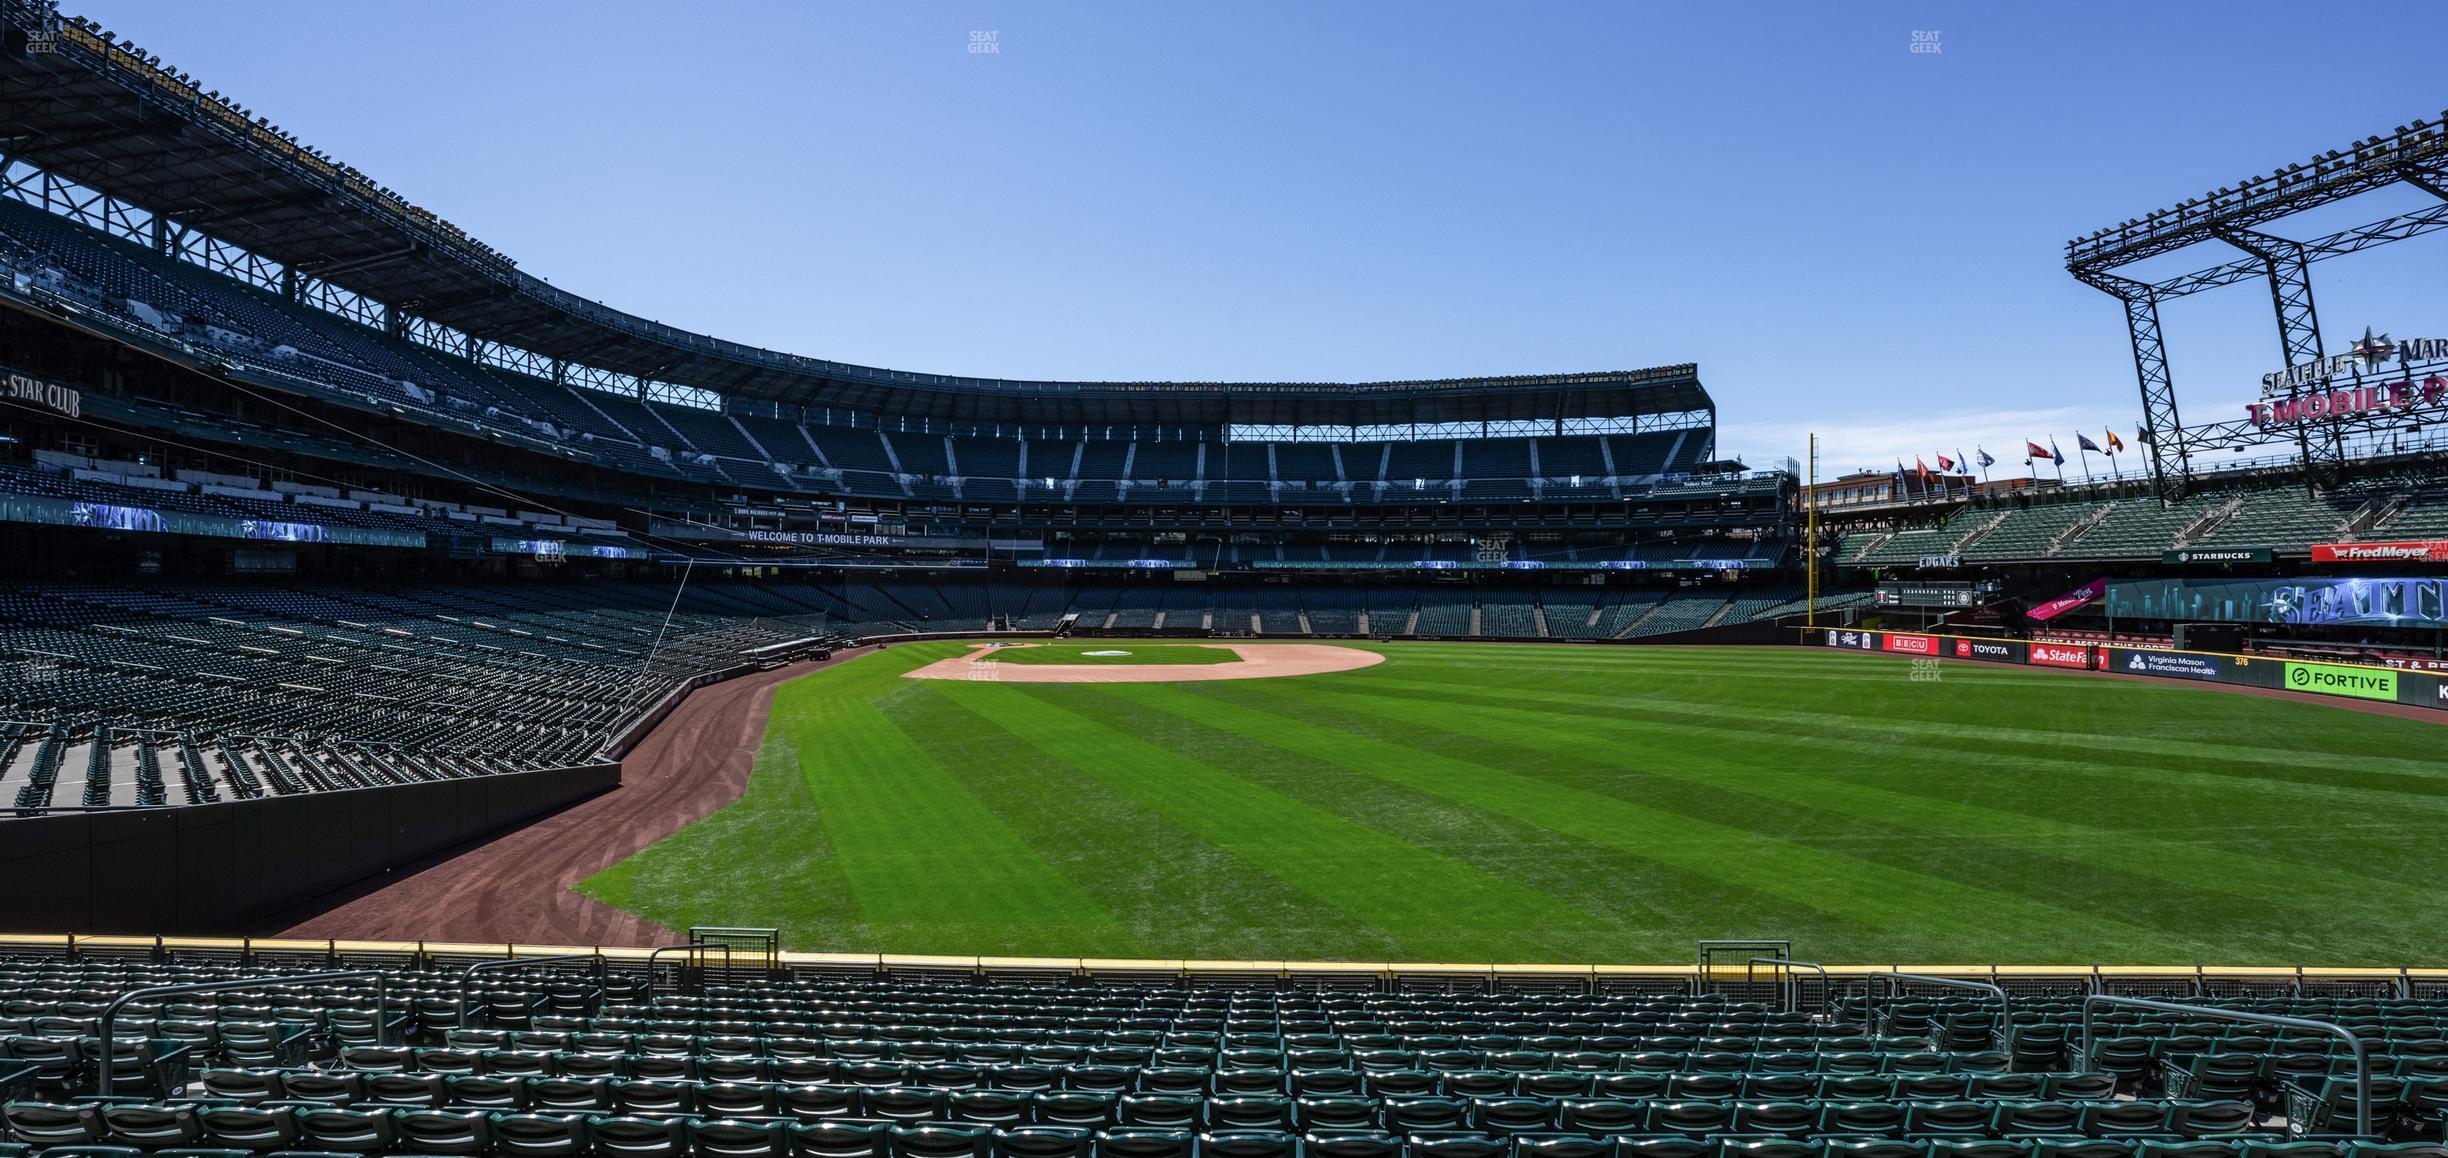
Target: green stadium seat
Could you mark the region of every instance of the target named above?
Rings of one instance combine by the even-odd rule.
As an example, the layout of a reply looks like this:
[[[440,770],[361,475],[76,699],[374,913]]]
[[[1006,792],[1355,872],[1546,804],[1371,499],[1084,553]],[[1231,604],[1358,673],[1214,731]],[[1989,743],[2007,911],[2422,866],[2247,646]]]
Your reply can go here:
[[[101,1143],[107,1133],[99,1111],[90,1106],[14,1102],[0,1108],[0,1121],[5,1121],[10,1137],[43,1148]]]
[[[1985,1136],[1992,1131],[1997,1112],[1992,1103],[1964,1101],[1933,1101],[1908,1104],[1904,1130],[1911,1135],[1930,1138],[1947,1136],[1966,1137]]]
[[[2163,1103],[2136,1101],[2132,1102],[2091,1102],[2082,1104],[2078,1131],[2086,1136],[2101,1137],[2167,1134],[2172,1130],[2170,1106]]]
[[[259,1107],[212,1105],[198,1106],[196,1119],[205,1142],[219,1148],[263,1152],[295,1148],[300,1137],[294,1109],[284,1107]]]
[[[987,1152],[994,1144],[994,1132],[987,1126],[978,1126],[967,1121],[928,1121],[928,1124],[897,1124],[884,1132],[884,1153],[891,1158],[987,1158]]]
[[[2066,1138],[2037,1140],[2033,1144],[2032,1158],[2134,1158],[2134,1143],[2123,1140]]]
[[[2190,1139],[2179,1141],[2143,1140],[2135,1143],[2135,1158],[2239,1158],[2238,1143],[2228,1140]]]
[[[792,1122],[787,1126],[792,1152],[798,1158],[880,1158],[884,1151],[884,1126],[879,1123],[818,1120]],[[590,1127],[600,1151],[606,1120],[596,1120]],[[679,1146],[679,1139],[676,1134],[671,1140],[672,1145]]]
[[[1881,1101],[1828,1101],[1820,1103],[1820,1133],[1832,1135],[1878,1136],[1902,1135],[1908,1128],[1908,1106],[1897,1102]]]
[[[1654,1137],[1627,1137],[1619,1139],[1617,1146],[1617,1158],[1716,1158],[1719,1147],[1713,1142],[1691,1138]]]
[[[447,1104],[448,1094],[445,1075],[434,1073],[375,1073],[364,1075],[362,1080],[365,1102],[403,1108],[440,1108]]]
[[[549,1113],[499,1113],[492,1116],[492,1133],[496,1158],[583,1158],[590,1146],[586,1117],[582,1115]]]
[[[492,1148],[491,1119],[484,1112],[468,1111],[415,1109],[396,1111],[393,1122],[398,1135],[400,1149],[417,1154],[461,1156],[482,1156]]]
[[[1208,1099],[1205,1106],[1205,1126],[1214,1132],[1233,1132],[1254,1130],[1271,1131],[1288,1131],[1294,1123],[1295,1105],[1291,1099],[1276,1095],[1227,1095]]]
[[[1509,1158],[1511,1147],[1509,1141],[1469,1132],[1455,1131],[1435,1131],[1410,1135],[1407,1147],[1408,1158]]]
[[[1491,1135],[1506,1136],[1553,1131],[1556,1123],[1555,1103],[1544,1099],[1509,1097],[1475,1099],[1472,1103],[1469,1118],[1471,1128]]]
[[[1402,1140],[1391,1135],[1367,1131],[1325,1131],[1308,1133],[1302,1140],[1303,1149],[1310,1158],[1401,1158],[1404,1151]]]
[[[995,1158],[1088,1158],[1094,1136],[1092,1131],[1076,1127],[1046,1126],[1018,1126],[995,1131],[992,1147]]]
[[[1298,1136],[1279,1130],[1259,1129],[1211,1131],[1200,1135],[1197,1142],[1197,1152],[1200,1158],[1299,1158],[1300,1140]]]
[[[1926,1140],[1928,1158],[2031,1158],[2032,1143],[2024,1140],[1999,1140],[1964,1137],[1938,1137]]]
[[[1733,1128],[1733,1104],[1721,1101],[1672,1101],[1655,1104],[1651,1107],[1648,1126],[1649,1132],[1690,1137],[1706,1137],[1731,1132]]]
[[[1197,1136],[1189,1130],[1149,1128],[1118,1127],[1098,1134],[1095,1145],[1096,1158],[1192,1158]]]
[[[1929,1146],[1925,1142],[1878,1138],[1824,1138],[1822,1142],[1825,1158],[1926,1158]]]
[[[394,1149],[398,1143],[393,1110],[386,1108],[360,1108],[325,1106],[301,1110],[296,1116],[299,1140],[303,1145],[326,1152],[358,1154],[377,1154]]]
[[[293,1102],[311,1102],[340,1106],[350,1105],[365,1099],[364,1074],[348,1071],[300,1072],[287,1074],[281,1081],[281,1100]]]

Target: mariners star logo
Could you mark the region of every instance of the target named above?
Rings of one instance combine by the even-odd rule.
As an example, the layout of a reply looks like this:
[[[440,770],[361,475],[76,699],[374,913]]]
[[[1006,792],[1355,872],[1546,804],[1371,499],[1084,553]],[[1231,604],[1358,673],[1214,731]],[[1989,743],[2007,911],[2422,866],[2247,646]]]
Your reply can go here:
[[[2371,327],[2367,326],[2365,334],[2349,352],[2366,370],[2386,361],[2395,351],[2395,347],[2387,334],[2374,334]]]

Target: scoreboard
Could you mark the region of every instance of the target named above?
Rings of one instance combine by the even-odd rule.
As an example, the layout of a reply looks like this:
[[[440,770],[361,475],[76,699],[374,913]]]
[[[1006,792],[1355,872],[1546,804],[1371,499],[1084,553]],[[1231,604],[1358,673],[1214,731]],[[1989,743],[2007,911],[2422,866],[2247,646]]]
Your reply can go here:
[[[1880,583],[1874,591],[1874,605],[1882,607],[1954,609],[1969,609],[1982,605],[1997,596],[2002,589],[2002,583],[1994,579],[1980,582],[1952,582],[1930,581]]]

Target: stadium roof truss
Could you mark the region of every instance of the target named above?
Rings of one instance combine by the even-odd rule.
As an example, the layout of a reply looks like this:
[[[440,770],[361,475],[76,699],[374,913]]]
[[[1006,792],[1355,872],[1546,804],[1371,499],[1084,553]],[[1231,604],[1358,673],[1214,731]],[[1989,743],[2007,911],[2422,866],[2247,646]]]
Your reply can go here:
[[[2345,434],[2401,421],[2382,412],[2265,427],[2246,419],[2184,425],[2162,338],[2158,304],[2218,287],[2259,280],[2268,286],[2285,366],[2301,366],[2324,357],[2310,274],[2310,264],[2448,228],[2448,113],[2439,120],[2421,121],[2243,182],[2068,242],[2065,266],[2074,277],[2117,298],[2124,307],[2138,379],[2154,476],[2160,495],[2171,502],[2190,490],[2193,456],[2206,449],[2295,441],[2308,485],[2333,484],[2343,466]],[[2308,240],[2294,240],[2266,232],[2265,227],[2292,215],[2400,182],[2421,189],[2441,203]],[[2147,281],[2119,272],[2125,266],[2205,242],[2216,242],[2242,252],[2243,256],[2171,277]],[[2326,389],[2316,381],[2297,389]]]
[[[869,411],[964,422],[1335,426],[1574,420],[1713,411],[1693,365],[1616,372],[1361,383],[1061,382],[968,378],[857,366],[757,348],[672,327],[589,301],[518,269],[511,259],[99,27],[61,14],[46,0],[0,0],[0,156],[8,163],[10,194],[410,340],[495,367],[577,385],[714,409],[727,400]]]

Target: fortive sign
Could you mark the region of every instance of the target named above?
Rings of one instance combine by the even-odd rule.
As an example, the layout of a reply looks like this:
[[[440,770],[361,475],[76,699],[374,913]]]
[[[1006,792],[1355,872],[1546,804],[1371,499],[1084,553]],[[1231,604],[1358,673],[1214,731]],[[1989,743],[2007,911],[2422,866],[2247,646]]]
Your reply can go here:
[[[1938,654],[1937,642],[1930,636],[1889,634],[1884,637],[1883,641],[1886,651],[1925,655],[1933,655]]]
[[[2316,544],[2312,548],[2313,562],[2448,562],[2448,541],[2398,541],[2381,542]]]
[[[2291,690],[2392,702],[2397,700],[2398,671],[2382,669],[2371,669],[2314,663],[2286,662],[2283,686]]]
[[[2425,378],[2419,386],[2411,381],[2310,393],[2263,403],[2246,403],[2247,415],[2256,427],[2331,418],[2343,418],[2385,411],[2398,411],[2437,406],[2448,393],[2448,379],[2436,375]]]
[[[2091,654],[2089,646],[2041,643],[2033,643],[2029,653],[2029,662],[2035,665],[2086,668],[2091,667]]]

